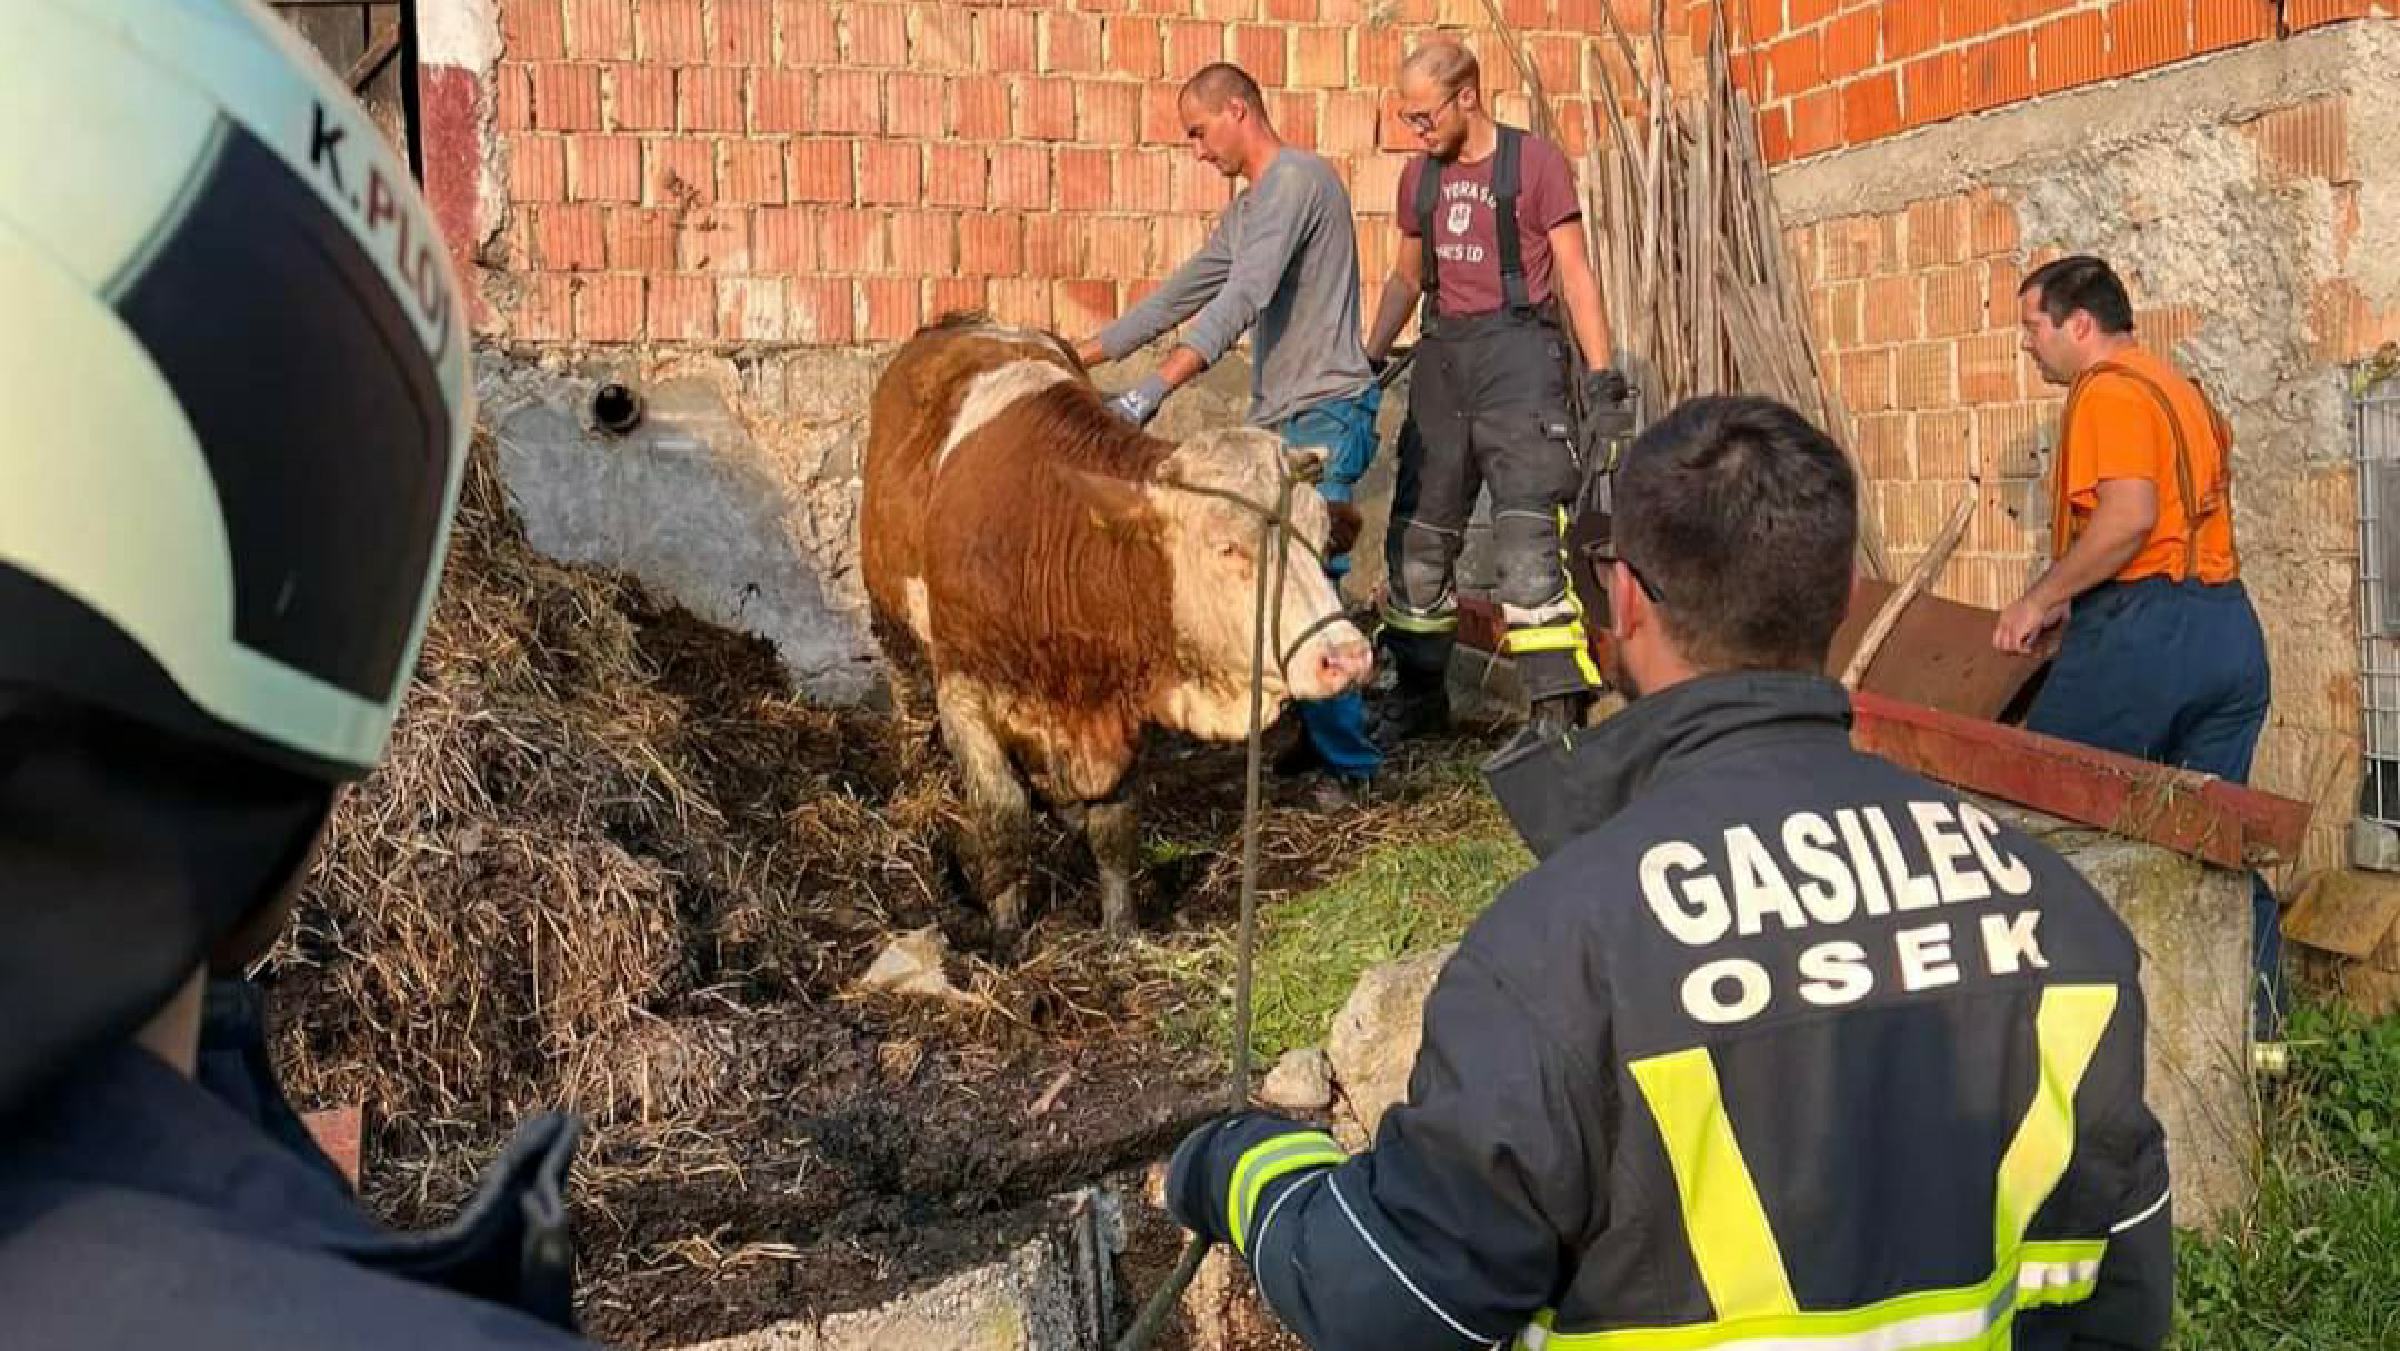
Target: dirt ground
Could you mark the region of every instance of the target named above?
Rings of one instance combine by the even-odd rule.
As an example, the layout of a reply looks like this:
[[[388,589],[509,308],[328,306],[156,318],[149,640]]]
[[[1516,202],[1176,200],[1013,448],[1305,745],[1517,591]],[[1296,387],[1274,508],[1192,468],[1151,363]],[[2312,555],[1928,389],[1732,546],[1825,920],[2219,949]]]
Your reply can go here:
[[[522,1115],[564,1105],[588,1123],[574,1187],[586,1330],[612,1346],[667,1347],[873,1303],[1011,1246],[1048,1196],[1114,1175],[1138,1194],[1140,1173],[1225,1100],[1221,1048],[1198,1044],[1196,1005],[1224,998],[1226,934],[1237,914],[1244,748],[1158,738],[1143,769],[1143,936],[1124,946],[1103,941],[1081,836],[1048,824],[1037,848],[1036,923],[1028,955],[1007,967],[985,959],[989,925],[967,900],[950,845],[956,786],[927,729],[799,704],[766,645],[707,626],[624,579],[551,564],[526,549],[485,464],[478,462],[423,665],[386,769],[344,804],[291,936],[263,976],[274,992],[280,1056],[300,1106],[367,1105],[365,1198],[398,1226],[440,1223]],[[1316,811],[1299,787],[1268,777],[1261,904],[1340,874],[1365,837],[1407,827],[1413,766],[1455,761],[1459,743],[1413,750],[1372,804]],[[948,973],[972,1003],[854,996],[849,987],[893,935],[931,924],[952,943]],[[1121,1279],[1142,1294],[1174,1264],[1178,1235],[1140,1213]]]

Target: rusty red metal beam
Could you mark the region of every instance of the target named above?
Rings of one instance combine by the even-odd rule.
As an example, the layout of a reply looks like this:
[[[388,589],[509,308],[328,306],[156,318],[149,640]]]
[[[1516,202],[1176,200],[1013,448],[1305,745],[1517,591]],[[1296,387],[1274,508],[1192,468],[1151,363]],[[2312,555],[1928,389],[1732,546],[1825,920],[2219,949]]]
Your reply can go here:
[[[1853,692],[1854,744],[1932,779],[2232,868],[2263,866],[2296,858],[2311,815],[2310,804],[2178,769],[2006,725],[1935,710],[1860,689]]]
[[[1853,692],[1854,745],[1935,780],[2083,825],[2161,846],[2227,868],[2263,866],[2296,858],[2311,815],[2310,804],[2139,759],[1904,700],[1868,688]],[[1482,650],[1498,652],[1504,627],[1496,608],[1480,597],[1460,597],[1459,641]],[[1870,672],[1870,684],[1880,683],[1891,662],[1882,657]]]

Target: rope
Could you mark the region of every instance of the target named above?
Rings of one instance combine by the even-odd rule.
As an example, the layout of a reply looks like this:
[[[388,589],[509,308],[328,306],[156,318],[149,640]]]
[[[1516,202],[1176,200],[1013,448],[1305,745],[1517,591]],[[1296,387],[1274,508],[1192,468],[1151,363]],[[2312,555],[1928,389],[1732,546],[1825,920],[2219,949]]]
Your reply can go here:
[[[1294,479],[1287,473],[1282,478],[1275,513],[1261,522],[1261,555],[1271,546],[1274,553],[1273,587],[1270,593],[1267,567],[1258,567],[1254,603],[1254,637],[1249,720],[1231,1074],[1228,1085],[1229,1111],[1237,1113],[1248,1108],[1251,1061],[1252,988],[1256,925],[1256,903],[1262,761],[1263,684],[1269,596],[1282,596],[1289,555],[1289,531],[1281,525],[1288,517]],[[1212,1242],[1196,1232],[1189,1240],[1169,1279],[1150,1297],[1129,1329],[1117,1342],[1113,1351],[1144,1351],[1193,1280]]]

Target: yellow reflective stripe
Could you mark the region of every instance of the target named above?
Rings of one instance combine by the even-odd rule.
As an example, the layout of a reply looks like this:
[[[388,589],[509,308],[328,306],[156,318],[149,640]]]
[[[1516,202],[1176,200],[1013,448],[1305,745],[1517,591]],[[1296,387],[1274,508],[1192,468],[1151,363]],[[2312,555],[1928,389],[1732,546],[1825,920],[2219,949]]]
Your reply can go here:
[[[1995,1257],[2004,1266],[2018,1253],[2029,1223],[2065,1171],[2074,1147],[2074,1097],[2112,1015],[2119,996],[2115,986],[2061,986],[2044,989],[2036,1018],[2039,1076],[2033,1100],[2000,1164],[1995,1204]]]
[[[1397,609],[1386,603],[1381,609],[1381,617],[1384,623],[1404,632],[1431,634],[1455,632],[1458,622],[1455,613],[1436,616],[1423,616]]]
[[[2008,1351],[2017,1308],[2074,1303],[2092,1294],[2107,1249],[2106,1238],[2024,1241],[2024,1229],[2062,1177],[2074,1150],[2074,1098],[2120,999],[2116,986],[2058,986],[2044,991],[2035,1018],[2040,1077],[2031,1103],[2002,1161],[1997,1179],[1995,1273],[1976,1287],[1912,1293],[1858,1309],[1797,1311],[1770,1227],[1724,1111],[1719,1084],[1704,1047],[1633,1063],[1630,1068],[1659,1124],[1677,1180],[1689,1241],[1718,1318],[1701,1324],[1574,1333],[1555,1332],[1547,1310],[1519,1336],[1521,1347],[1570,1351]]]
[[[1719,1320],[1796,1313],[1797,1307],[1772,1230],[1723,1105],[1718,1077],[1706,1047],[1698,1047],[1634,1062],[1629,1066],[1658,1125],[1676,1180],[1689,1242],[1704,1285]]]
[[[1233,1171],[1227,1199],[1227,1215],[1236,1248],[1246,1254],[1248,1221],[1262,1192],[1273,1181],[1299,1169],[1321,1166],[1337,1166],[1348,1159],[1328,1134],[1320,1131],[1281,1135],[1254,1146],[1240,1156]]]
[[[2018,1268],[2018,1297],[2020,1307],[2076,1303],[2093,1292],[2108,1243],[2106,1239],[2037,1241],[2025,1243]]]
[[[1504,639],[1504,647],[1512,652],[1568,651],[1583,647],[1583,638],[1579,629],[1571,624],[1562,624],[1509,630]]]
[[[1573,616],[1571,624],[1576,636],[1574,653],[1579,672],[1588,686],[1596,691],[1606,683],[1589,648],[1586,620],[1587,614],[1574,580],[1573,563],[1568,550],[1571,521],[1565,508],[1561,506],[1558,510],[1561,566],[1566,599]]]
[[[1549,1326],[1546,1316],[1519,1334],[1519,1346],[1560,1351],[1935,1351],[2008,1351],[2016,1308],[2016,1275],[2011,1271],[1970,1287],[1911,1293],[1857,1309],[1792,1312],[1725,1323],[1564,1333]]]

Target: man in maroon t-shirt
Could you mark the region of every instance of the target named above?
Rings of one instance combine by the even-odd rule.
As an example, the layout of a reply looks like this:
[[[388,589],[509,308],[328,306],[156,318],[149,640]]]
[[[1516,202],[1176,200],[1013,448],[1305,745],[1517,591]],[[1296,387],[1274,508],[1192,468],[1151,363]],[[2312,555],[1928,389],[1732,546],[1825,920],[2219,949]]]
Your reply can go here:
[[[1626,399],[1625,381],[1606,365],[1612,344],[1586,248],[1578,197],[1568,160],[1556,144],[1494,121],[1486,109],[1476,57],[1454,39],[1433,39],[1412,52],[1399,71],[1400,114],[1427,150],[1405,169],[1396,205],[1404,241],[1365,346],[1379,369],[1415,304],[1425,308],[1387,544],[1388,579],[1382,619],[1399,684],[1376,729],[1386,744],[1448,723],[1445,674],[1456,626],[1454,567],[1481,486],[1491,485],[1497,585],[1511,653],[1531,704],[1528,735],[1548,737],[1579,723],[1602,679],[1589,657],[1579,612],[1560,562],[1560,514],[1579,486],[1559,312],[1563,307],[1588,370],[1583,377],[1586,415],[1607,415]]]

